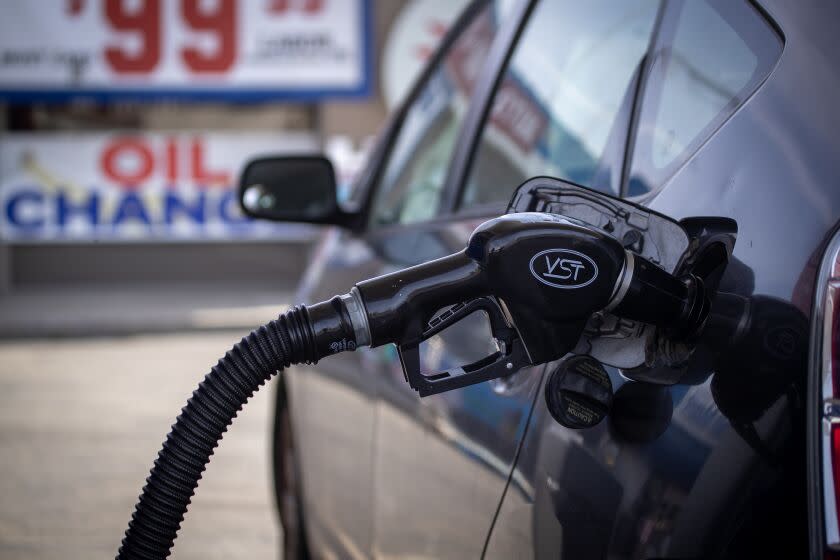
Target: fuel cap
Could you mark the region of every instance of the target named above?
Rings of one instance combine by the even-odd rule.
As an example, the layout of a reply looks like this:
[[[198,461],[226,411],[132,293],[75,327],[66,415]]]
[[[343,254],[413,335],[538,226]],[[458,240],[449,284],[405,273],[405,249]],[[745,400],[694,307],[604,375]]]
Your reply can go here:
[[[574,356],[561,364],[551,374],[545,388],[545,396],[548,409],[554,419],[563,426],[574,429],[588,428],[597,425],[609,412],[613,397],[612,384],[606,371],[599,361],[589,356]]]

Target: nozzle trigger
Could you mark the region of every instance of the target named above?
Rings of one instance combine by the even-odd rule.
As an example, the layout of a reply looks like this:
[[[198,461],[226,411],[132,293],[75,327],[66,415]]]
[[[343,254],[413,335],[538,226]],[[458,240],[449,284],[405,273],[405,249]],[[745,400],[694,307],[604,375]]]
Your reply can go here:
[[[482,297],[466,302],[457,304],[433,316],[420,335],[397,345],[399,355],[406,381],[423,397],[510,375],[529,363],[520,339],[515,329],[509,324],[497,302],[490,297]],[[451,370],[432,373],[422,373],[420,366],[420,344],[480,309],[487,313],[492,334],[499,344],[498,351],[480,360]]]

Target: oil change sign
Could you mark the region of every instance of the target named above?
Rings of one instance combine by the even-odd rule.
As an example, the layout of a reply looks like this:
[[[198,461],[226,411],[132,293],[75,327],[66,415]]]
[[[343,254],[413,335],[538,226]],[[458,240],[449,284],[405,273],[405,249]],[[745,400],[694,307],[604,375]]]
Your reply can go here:
[[[105,98],[211,98],[248,100],[286,98],[308,99],[332,96],[357,96],[367,94],[370,84],[370,0],[30,0],[5,3],[0,24],[0,98],[22,100],[65,97],[82,94]]]
[[[250,158],[270,152],[296,153],[311,152],[317,148],[315,138],[308,134],[242,133],[162,134],[21,134],[0,136],[0,238],[16,242],[69,241],[222,240],[308,236],[307,228],[290,224],[273,224],[245,219],[240,212],[235,186],[239,172]]]

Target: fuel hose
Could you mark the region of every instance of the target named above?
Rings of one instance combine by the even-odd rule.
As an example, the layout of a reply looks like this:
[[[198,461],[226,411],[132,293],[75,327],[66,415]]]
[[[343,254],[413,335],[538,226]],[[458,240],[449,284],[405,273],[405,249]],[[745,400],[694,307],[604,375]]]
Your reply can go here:
[[[206,465],[227,428],[250,397],[270,378],[292,364],[317,362],[321,357],[356,348],[357,344],[365,344],[364,317],[360,317],[361,302],[357,291],[308,307],[296,307],[250,333],[225,354],[205,377],[181,411],[164,442],[136,505],[116,560],[160,560],[168,557],[189,504]]]
[[[245,337],[213,367],[182,410],[155,461],[126,532],[116,560],[155,560],[167,558],[201,475],[221,437],[250,396],[272,376],[292,364],[317,362],[320,358],[364,346],[396,343],[407,382],[423,396],[496,378],[522,365],[543,363],[558,359],[573,349],[593,312],[602,310],[663,328],[681,338],[689,338],[703,327],[710,307],[703,282],[693,277],[677,278],[640,256],[634,256],[606,232],[548,214],[527,212],[507,215],[485,222],[474,231],[464,251],[357,283],[350,292],[321,303],[293,309]],[[453,371],[424,374],[420,369],[419,344],[448,322],[479,308],[496,315],[494,337],[504,343],[504,350]]]

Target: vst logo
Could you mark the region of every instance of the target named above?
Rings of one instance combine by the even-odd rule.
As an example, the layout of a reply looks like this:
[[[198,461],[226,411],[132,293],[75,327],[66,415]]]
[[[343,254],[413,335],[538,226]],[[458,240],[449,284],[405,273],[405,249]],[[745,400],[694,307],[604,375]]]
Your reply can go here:
[[[597,278],[598,268],[594,260],[588,256],[580,252],[568,249],[547,249],[536,254],[531,259],[529,265],[531,274],[542,283],[556,288],[569,289],[581,288],[590,284]]]

